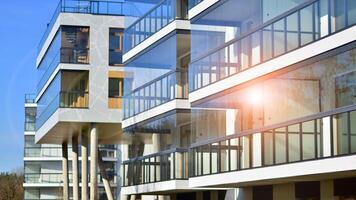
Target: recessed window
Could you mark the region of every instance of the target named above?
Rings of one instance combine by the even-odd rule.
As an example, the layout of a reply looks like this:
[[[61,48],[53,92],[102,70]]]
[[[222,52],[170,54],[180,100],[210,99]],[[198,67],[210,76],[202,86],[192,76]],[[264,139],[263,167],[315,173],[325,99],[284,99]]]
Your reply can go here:
[[[265,186],[257,186],[253,187],[253,193],[252,191],[253,200],[273,200],[273,186],[271,185],[267,185]]]
[[[306,182],[301,182],[295,183],[295,194],[296,200],[320,200],[320,182],[318,181],[310,181]]]
[[[109,78],[109,97],[112,98],[119,98],[123,96],[123,78]]]
[[[123,31],[122,29],[114,28],[110,28],[109,31],[109,65],[114,66],[123,64],[122,63],[122,51],[123,47],[122,45],[123,35]]]

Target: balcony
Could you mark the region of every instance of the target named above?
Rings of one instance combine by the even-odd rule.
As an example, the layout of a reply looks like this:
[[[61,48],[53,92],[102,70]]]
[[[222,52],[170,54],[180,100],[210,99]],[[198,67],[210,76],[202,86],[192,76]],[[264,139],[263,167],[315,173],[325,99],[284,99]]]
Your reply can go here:
[[[61,158],[62,156],[62,148],[60,147],[25,147],[24,152],[24,157],[28,157],[39,158],[43,157],[48,158],[48,157],[52,158],[54,157]],[[109,159],[115,159],[116,157],[116,148],[115,146],[103,145],[99,145],[99,149],[105,161]],[[70,154],[72,150],[71,146],[68,150],[69,150],[69,154]],[[79,154],[81,153],[81,149],[79,149]]]
[[[62,173],[25,173],[24,176],[24,183],[28,183],[37,184],[39,183],[44,184],[58,184],[62,183]],[[70,174],[70,182],[72,182],[72,177]]]
[[[261,128],[262,129],[245,131],[240,133],[197,143],[192,145],[190,149],[190,179],[199,178],[192,182],[193,186],[201,187],[205,185],[199,177],[218,175],[224,174],[231,177],[233,172],[239,173],[240,178],[235,180],[232,178],[219,182],[213,183],[206,183],[206,186],[225,184],[233,184],[257,180],[262,181],[267,176],[267,180],[279,178],[284,178],[287,176],[304,176],[308,174],[330,173],[334,171],[350,170],[354,166],[342,167],[334,167],[333,165],[317,164],[315,162],[325,162],[338,163],[335,159],[354,159],[351,155],[356,154],[356,106],[353,105],[326,112],[320,113],[297,119]],[[269,169],[279,173],[265,174]],[[316,169],[319,165],[324,167]],[[247,171],[252,169],[260,171]],[[274,166],[279,168],[273,169]]]
[[[67,64],[89,64],[89,48],[68,48],[62,47],[57,50],[57,52],[51,53],[52,52],[50,49],[42,61],[39,66],[40,69],[47,69],[43,72],[41,77],[37,85],[37,92],[39,93],[55,70],[60,63]]]
[[[320,5],[326,3],[319,0],[314,0],[303,4],[269,21],[247,33],[230,41],[223,45],[208,52],[192,61],[189,68],[189,75],[190,93],[207,86],[257,66],[261,64],[306,46],[317,41],[353,26],[356,21],[354,6],[350,1],[338,1],[336,5],[322,5],[325,6],[330,6],[326,9]]]
[[[187,71],[182,69],[183,70],[172,71],[165,74],[152,81],[145,84],[137,88],[130,93],[124,96],[123,103],[124,101],[124,120],[149,110],[166,103],[176,99],[188,99]]]
[[[187,149],[173,149],[145,156],[139,157],[129,160],[123,162],[123,187],[139,185],[160,182],[164,181],[179,180],[188,180],[188,156]]]
[[[189,0],[189,9],[193,8],[194,7],[200,3],[204,1],[205,0]]]
[[[24,176],[24,183],[27,184],[61,184],[63,181],[62,182],[63,174],[61,173],[25,173]],[[116,178],[114,177],[118,176],[114,173],[108,173],[108,177],[111,184],[115,184],[116,182]],[[69,182],[72,183],[73,181],[73,177],[71,173],[69,173]],[[98,176],[98,183],[102,183],[101,175],[99,173]]]
[[[26,104],[30,104],[35,103],[35,101],[36,95],[34,94],[25,94],[25,102]]]
[[[24,157],[62,157],[62,148],[60,147],[25,147],[24,153]]]
[[[140,16],[140,13],[134,5],[125,2],[107,1],[102,1],[74,0],[60,0],[58,5],[50,21],[47,26],[47,28],[38,46],[38,52],[42,47],[53,27],[60,13],[74,13],[89,14],[102,15],[135,16]]]
[[[85,91],[62,91],[57,95],[56,95],[50,103],[43,110],[36,120],[36,129],[39,129],[58,108],[70,108],[81,109],[85,109],[89,108],[89,93]]]
[[[139,19],[132,24],[127,28],[125,29],[124,34],[124,48],[126,54],[128,52],[132,49],[140,44],[148,38],[162,29],[172,22],[177,19],[187,19],[187,7],[184,3],[184,1],[169,0],[165,0],[160,3],[154,7]]]

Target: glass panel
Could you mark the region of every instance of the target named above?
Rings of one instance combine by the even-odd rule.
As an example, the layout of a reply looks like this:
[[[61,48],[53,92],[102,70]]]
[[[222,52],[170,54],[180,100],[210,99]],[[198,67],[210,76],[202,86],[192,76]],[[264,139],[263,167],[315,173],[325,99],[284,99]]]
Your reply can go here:
[[[203,146],[202,147],[202,155],[203,161],[202,159],[203,165],[203,174],[210,174],[210,145],[205,145]]]
[[[272,26],[268,26],[264,28],[263,27],[262,33],[263,31],[263,41],[262,45],[263,51],[263,60],[265,61],[271,58],[272,56]]]
[[[351,25],[356,23],[356,1],[354,0],[348,0],[347,4],[348,6],[348,25]]]
[[[276,164],[283,163],[284,163],[287,161],[286,158],[287,154],[286,156],[286,128],[280,128],[275,130],[275,154]]]
[[[252,166],[250,165],[251,159],[250,155],[252,152],[250,150],[250,144],[251,140],[249,136],[244,136],[240,138],[240,145],[242,149],[241,148],[240,155],[240,168],[243,169],[249,168]]]
[[[294,124],[296,125],[288,126],[288,144],[289,162],[299,161],[300,159],[301,152],[300,147],[300,135],[299,124]]]
[[[351,130],[351,153],[355,153],[356,151],[356,111],[354,111],[350,113]]]
[[[274,46],[274,56],[277,56],[285,52],[285,19],[283,18],[284,19],[280,20],[273,24],[273,28]]]
[[[314,36],[313,29],[313,5],[311,5],[301,10],[300,12],[301,34],[301,45],[304,45],[313,41],[313,34]]]
[[[347,117],[347,113],[343,113],[345,114],[340,114],[333,117],[333,123],[334,133],[333,137],[334,143],[334,155],[340,155],[348,153],[348,128]]]
[[[211,146],[211,173],[213,173],[213,174],[218,172],[218,160],[219,148],[219,144],[217,143],[213,143]]]
[[[264,132],[263,135],[264,139],[263,137],[264,144],[263,142],[264,147],[263,151],[264,159],[264,165],[273,165],[274,163],[274,154],[273,150],[274,142],[274,136],[273,131],[268,131],[270,132]]]
[[[334,7],[335,23],[335,30],[337,31],[345,27],[345,6],[346,0],[334,0],[334,4],[335,8]]]
[[[229,141],[224,141],[220,142],[220,166],[221,172],[225,172],[229,171],[229,164],[231,160],[229,158],[230,155],[229,150]]]
[[[231,171],[238,170],[238,163],[239,145],[238,138],[234,138],[236,139],[231,139],[230,142],[230,156],[231,154],[230,161],[230,165],[231,165],[230,169]]]
[[[302,142],[303,156],[303,160],[311,159],[315,158],[315,121],[313,120],[314,121],[309,121],[302,124]]]

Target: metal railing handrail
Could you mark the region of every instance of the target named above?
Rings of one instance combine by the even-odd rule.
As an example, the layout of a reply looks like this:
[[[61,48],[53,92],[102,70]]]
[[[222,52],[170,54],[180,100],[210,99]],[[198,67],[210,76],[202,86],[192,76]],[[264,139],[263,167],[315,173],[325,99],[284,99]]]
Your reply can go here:
[[[268,26],[269,26],[278,21],[302,9],[307,7],[320,0],[311,0],[309,1],[301,4],[287,11],[282,14],[277,16],[258,26],[245,33],[240,36],[233,39],[215,48],[210,50],[195,58],[189,63],[191,64],[195,63],[211,55],[212,54],[217,52],[224,48],[249,36],[250,36],[258,31],[262,30]]]
[[[165,78],[169,76],[178,72],[180,72],[184,73],[184,72],[188,73],[188,70],[187,69],[177,68],[175,69],[170,71],[150,81],[136,88],[129,93],[122,96],[124,98],[126,98],[132,95],[136,92],[148,86],[157,81]]]
[[[166,155],[174,153],[183,153],[188,152],[188,149],[186,148],[172,148],[174,149],[170,149],[166,150],[151,154],[143,156],[141,156],[129,159],[122,162],[124,164],[128,164],[139,161],[149,158],[150,158],[158,156]]]
[[[134,26],[138,23],[143,19],[153,12],[154,11],[166,1],[169,1],[167,0],[161,0],[160,2],[146,12],[146,13],[136,20],[129,26],[124,30],[128,30]]]
[[[258,31],[262,30],[267,27],[280,20],[287,17],[288,16],[313,4],[321,0],[310,0],[299,5],[290,10],[289,10],[282,14],[277,16],[258,26],[245,33],[240,36],[233,39],[215,48],[210,50],[199,56],[193,60],[192,60],[190,64],[196,63],[197,62],[211,55],[212,54],[217,52],[226,47],[247,37],[250,36]]]
[[[275,129],[281,128],[301,123],[326,117],[356,110],[356,104],[353,105],[347,106],[339,108],[334,109],[329,111],[321,112],[303,117],[298,118],[271,125],[270,125],[256,129],[246,130],[247,131],[242,131],[239,133],[229,135],[205,140],[200,142],[193,143],[188,149],[192,149],[201,146],[207,145],[213,143],[217,143],[223,141],[240,137],[252,135],[257,133],[261,133]]]

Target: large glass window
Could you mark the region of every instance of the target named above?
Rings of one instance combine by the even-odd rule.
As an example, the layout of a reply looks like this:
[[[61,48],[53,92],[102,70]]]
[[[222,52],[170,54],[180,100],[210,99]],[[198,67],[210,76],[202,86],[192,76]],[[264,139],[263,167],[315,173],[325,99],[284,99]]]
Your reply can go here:
[[[118,65],[122,65],[122,52],[123,48],[122,44],[123,38],[123,31],[122,29],[114,28],[110,28],[109,31],[109,65],[114,65],[114,66]]]
[[[61,28],[62,43],[61,44],[61,63],[69,63],[88,64],[89,62],[89,28],[87,27],[64,26],[63,26]]]
[[[36,107],[26,107],[25,110],[25,131],[35,131],[36,112]]]
[[[192,59],[195,59],[209,50],[213,49],[241,35],[282,14],[303,3],[309,0],[252,0],[248,1],[242,0],[228,0],[220,4],[212,10],[207,11],[202,15],[198,16],[197,19],[192,21]],[[276,50],[279,50],[278,44],[282,44],[283,42],[283,22],[275,25],[275,29],[279,30],[275,36]],[[264,33],[267,34],[271,34],[271,29],[266,29]],[[276,54],[280,54],[280,50],[274,53]],[[250,38],[254,40],[258,38]],[[311,21],[306,22],[310,23]]]
[[[123,78],[109,78],[109,97],[112,98],[118,98],[123,96]]]
[[[219,96],[193,107],[192,114],[193,131],[197,139],[204,139],[221,135],[226,135],[246,130],[256,129],[294,119],[350,105],[354,105],[356,102],[355,96],[356,86],[355,81],[356,77],[356,49],[353,49],[298,68],[282,74],[272,76],[260,82],[237,88],[230,93]],[[355,126],[349,127],[348,120],[350,117],[352,121],[356,114],[352,113],[335,116],[335,137],[339,144],[334,153],[341,154],[349,152],[348,137],[347,133],[352,132],[351,137],[352,143],[356,142],[354,136]],[[289,139],[298,143],[296,150],[299,151],[299,142],[302,142],[304,150],[309,149],[302,154],[303,159],[309,159],[314,157],[315,151],[308,146],[315,141],[311,135],[306,134],[301,138],[295,138],[291,134]],[[298,127],[288,127],[288,130],[275,130],[275,136],[283,146],[287,142],[285,137],[279,137],[279,134],[283,134],[287,131],[291,133],[302,131],[308,133],[313,133],[316,127],[314,123],[309,124],[305,123]],[[291,151],[289,155],[292,160],[298,158],[299,153]],[[283,160],[286,155],[280,155]],[[265,140],[266,144],[270,140]]]

